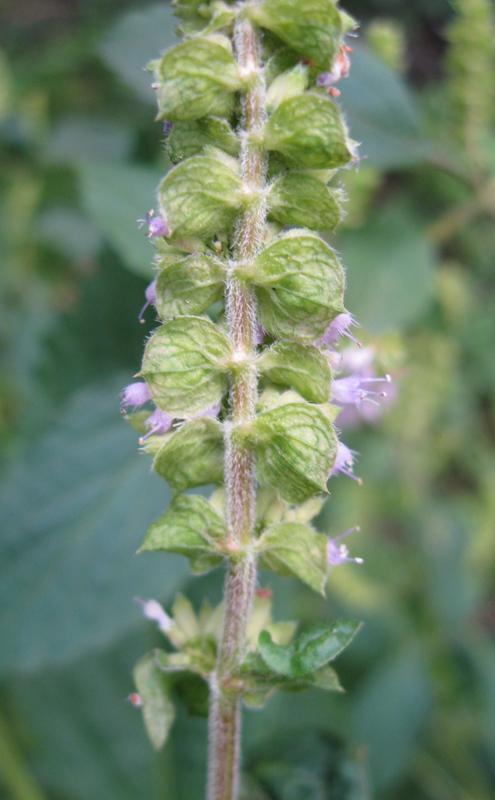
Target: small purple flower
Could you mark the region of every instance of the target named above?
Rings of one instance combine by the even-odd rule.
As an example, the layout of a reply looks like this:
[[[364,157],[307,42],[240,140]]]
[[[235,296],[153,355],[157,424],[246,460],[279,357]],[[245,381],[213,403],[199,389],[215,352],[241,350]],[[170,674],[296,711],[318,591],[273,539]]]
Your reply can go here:
[[[354,456],[358,454],[350,450],[346,445],[339,441],[336,459],[333,467],[330,473],[330,476],[335,476],[340,473],[344,474],[358,482],[361,486],[362,482],[361,478],[356,477],[353,473]]]
[[[355,405],[359,408],[364,400],[376,403],[371,396],[386,397],[386,392],[380,392],[368,389],[365,385],[370,384],[383,382],[390,383],[392,378],[388,375],[383,378],[366,378],[359,375],[355,375],[332,381],[331,395],[330,400],[338,405]]]
[[[172,129],[174,124],[164,120],[163,123],[163,132],[164,134],[168,134]]]
[[[357,527],[355,527],[346,531],[338,536],[328,540],[327,547],[327,551],[328,565],[331,567],[340,565],[346,562],[353,562],[359,564],[363,564],[363,559],[350,557],[348,549],[345,544],[337,544],[341,539],[354,532],[361,530]]]
[[[145,293],[146,301],[141,310],[138,317],[140,323],[144,323],[144,319],[143,317],[144,313],[149,306],[153,304],[154,306],[156,303],[156,292],[157,278],[146,288]]]
[[[170,230],[166,218],[160,215],[156,216],[154,210],[150,210],[147,214],[145,219],[139,219],[140,227],[144,224],[148,224],[149,228],[147,236],[150,238],[157,237],[170,237]]]
[[[197,417],[206,417],[210,418],[215,419],[217,418],[220,412],[221,408],[221,404],[219,401],[218,403],[202,412],[197,415]]]
[[[122,393],[122,407],[132,407],[136,408],[141,406],[152,399],[148,386],[145,382],[136,382],[125,387]]]
[[[172,425],[174,417],[170,416],[160,409],[157,408],[146,421],[146,427],[151,428],[147,434],[140,438],[139,442],[141,446],[146,439],[155,434],[160,435],[167,433]]]
[[[262,325],[258,322],[255,332],[254,337],[254,346],[260,346],[262,343],[266,334],[266,331]]]
[[[349,76],[351,63],[347,54],[352,53],[352,49],[345,46],[341,46],[340,51],[336,58],[331,72],[321,73],[317,78],[316,82],[318,86],[324,87],[328,87],[338,82],[341,78],[345,78]]]
[[[325,332],[322,337],[315,343],[320,346],[325,345],[331,348],[335,344],[336,344],[340,336],[344,335],[356,343],[360,347],[362,347],[361,343],[354,337],[348,333],[348,329],[353,325],[357,325],[351,314],[347,313],[341,313],[334,319]]]
[[[168,614],[164,610],[162,606],[155,600],[144,601],[136,596],[135,601],[142,605],[143,611],[145,617],[158,623],[159,629],[164,633],[168,633],[172,625],[172,621]]]

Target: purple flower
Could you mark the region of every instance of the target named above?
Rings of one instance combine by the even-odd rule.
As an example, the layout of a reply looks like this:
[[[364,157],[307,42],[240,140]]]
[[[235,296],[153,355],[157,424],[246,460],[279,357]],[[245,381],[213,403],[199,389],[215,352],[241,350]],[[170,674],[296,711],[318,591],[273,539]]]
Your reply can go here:
[[[363,563],[363,559],[350,557],[348,549],[345,544],[337,544],[341,539],[355,531],[359,531],[359,527],[355,527],[332,539],[329,539],[327,545],[327,551],[328,565],[331,567],[340,565],[346,562]]]
[[[132,407],[136,408],[141,406],[152,399],[148,386],[145,382],[136,382],[125,387],[122,393],[122,407]]]
[[[254,337],[254,343],[253,341],[254,346],[260,346],[262,343],[266,334],[266,331],[262,325],[258,322],[255,332]]]
[[[159,236],[162,237],[170,237],[170,230],[166,218],[163,216],[155,216],[155,212],[151,209],[147,214],[145,219],[139,219],[140,227],[144,224],[148,224],[149,228],[147,236],[151,238]]]
[[[143,315],[146,310],[151,304],[156,305],[156,292],[157,278],[146,288],[145,293],[146,301],[141,310],[138,317],[140,323],[144,323]]]
[[[174,124],[169,122],[165,120],[163,122],[163,132],[164,134],[168,134],[172,129]]]
[[[217,418],[220,412],[221,408],[221,404],[219,401],[218,403],[202,412],[197,415],[197,417],[206,417],[210,418],[215,419]]]
[[[136,596],[135,601],[141,604],[143,611],[145,617],[158,623],[158,627],[163,633],[167,633],[170,629],[172,624],[172,620],[164,610],[162,606],[155,600],[144,601]]]
[[[354,375],[342,379],[334,380],[332,384],[330,400],[338,405],[355,405],[359,408],[364,400],[376,403],[371,396],[386,397],[386,392],[380,392],[368,389],[365,385],[369,384],[383,382],[390,383],[392,378],[388,375],[383,378],[366,378],[359,375]]]
[[[341,78],[345,78],[349,76],[351,63],[347,54],[352,53],[352,49],[344,45],[345,46],[341,46],[340,51],[336,58],[331,72],[321,73],[317,78],[316,82],[318,86],[324,87],[328,87],[338,82]]]
[[[155,434],[161,435],[166,433],[172,425],[174,417],[170,416],[160,409],[157,408],[146,421],[146,427],[151,428],[147,434],[140,438],[139,442],[141,446],[147,438]]]
[[[353,325],[357,324],[350,313],[341,313],[334,319],[325,332],[322,337],[315,343],[320,346],[325,345],[331,348],[338,340],[341,335],[344,335],[356,343],[360,347],[362,346],[360,342],[347,331]]]
[[[346,445],[339,441],[336,459],[333,467],[330,473],[330,476],[339,474],[340,473],[344,474],[358,482],[361,486],[362,482],[361,478],[356,477],[353,473],[354,456],[358,454],[350,450]]]

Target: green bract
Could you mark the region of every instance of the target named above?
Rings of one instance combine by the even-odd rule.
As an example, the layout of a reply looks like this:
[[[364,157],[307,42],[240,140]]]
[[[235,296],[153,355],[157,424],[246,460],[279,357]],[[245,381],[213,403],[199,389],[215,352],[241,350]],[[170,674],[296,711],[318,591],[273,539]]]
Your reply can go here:
[[[334,194],[324,183],[310,174],[293,172],[280,175],[270,187],[268,199],[270,216],[282,224],[297,225],[318,230],[333,230],[341,220],[342,214],[339,203]]]
[[[347,131],[337,106],[322,94],[307,93],[289,99],[280,104],[265,125],[263,131],[260,135],[263,145],[269,150],[278,152],[287,158],[289,163],[299,167],[310,169],[331,169],[344,166],[355,157],[355,149],[348,137]]]
[[[326,491],[326,483],[335,461],[337,449],[337,439],[332,425],[326,416],[318,407],[299,403],[291,403],[261,414],[249,427],[249,432],[254,441],[257,459],[257,474],[261,483],[276,488],[282,498],[292,503],[300,503],[319,492]]]
[[[156,290],[156,308],[161,318],[166,319],[188,314],[200,314],[215,302],[221,299],[223,293],[225,274],[225,268],[219,260],[210,256],[198,254],[177,261],[164,268],[158,276]]]
[[[177,123],[172,129],[168,136],[166,144],[166,152],[172,163],[177,163],[200,153],[208,146],[218,147],[227,153],[233,156],[237,155],[239,150],[239,140],[226,120],[216,117],[207,117],[197,121],[193,121]]]
[[[300,345],[295,343],[277,343],[263,353],[257,361],[257,366],[260,372],[275,383],[282,384],[293,388],[311,403],[326,403],[330,396],[332,375],[328,360],[317,347]]]
[[[156,472],[168,482],[174,492],[181,492],[191,488],[204,485],[223,482],[223,459],[224,455],[222,425],[216,421],[208,418],[200,418],[186,423],[177,431],[164,437],[165,441],[156,454],[153,466]]]
[[[221,562],[223,556],[218,554],[218,546],[227,538],[227,530],[224,522],[207,500],[200,496],[177,496],[172,502],[167,512],[150,527],[139,552],[163,550],[184,555],[190,557],[192,572],[199,573],[207,571]]]
[[[261,3],[254,3],[248,6],[248,13],[257,23],[273,32],[299,53],[312,61],[322,70],[330,69],[337,54],[343,31],[343,25],[340,14],[332,0],[265,0]]]
[[[151,65],[158,85],[158,98],[159,116],[173,122],[197,119],[208,114],[217,115],[229,114],[233,106],[233,93],[240,89],[242,83],[237,64],[233,56],[230,41],[224,36],[210,35],[205,37],[188,40],[169,50],[162,58]]]
[[[147,732],[154,747],[159,750],[166,741],[171,727],[175,718],[175,709],[169,697],[170,684],[168,679],[156,666],[154,654],[148,654],[135,665],[133,676],[141,701],[144,720]]]
[[[254,262],[247,275],[255,283],[261,322],[265,329],[275,336],[284,339],[291,339],[304,343],[311,343],[321,337],[332,320],[339,314],[345,311],[343,300],[345,281],[343,270],[333,250],[322,240],[310,232],[294,231],[279,239],[263,251]]]
[[[222,397],[228,386],[227,373],[232,354],[232,347],[228,337],[206,317],[178,317],[165,322],[149,340],[146,347],[140,374],[146,379],[152,397],[157,406],[172,416],[186,417],[208,409],[217,403]]]
[[[291,577],[297,577],[307,584],[316,591],[323,594],[328,572],[327,551],[327,537],[317,533],[307,526],[293,522],[286,522],[271,527],[265,530],[258,542],[257,549],[261,554],[259,562],[260,568],[270,570],[278,574]]]
[[[169,225],[171,238],[177,239],[190,236],[207,237],[232,225],[243,202],[247,198],[239,175],[223,162],[209,156],[195,156],[184,161],[174,168],[161,183],[158,194],[161,210]]]

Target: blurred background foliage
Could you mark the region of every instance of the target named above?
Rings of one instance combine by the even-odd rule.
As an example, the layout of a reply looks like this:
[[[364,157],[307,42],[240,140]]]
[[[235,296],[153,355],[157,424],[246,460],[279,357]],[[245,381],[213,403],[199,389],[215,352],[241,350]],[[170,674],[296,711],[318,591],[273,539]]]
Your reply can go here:
[[[363,22],[350,78],[342,84],[342,101],[354,138],[362,142],[360,170],[344,174],[348,216],[332,243],[342,252],[348,275],[347,305],[363,325],[359,334],[383,370],[393,372],[396,389],[384,414],[346,422],[345,442],[361,453],[362,489],[344,477],[332,481],[332,495],[317,521],[321,530],[333,534],[359,523],[350,548],[366,562],[332,570],[326,603],[295,582],[262,574],[260,584],[274,590],[275,616],[311,621],[346,613],[367,623],[339,664],[346,695],[285,694],[274,697],[263,711],[245,712],[245,800],[488,800],[495,795],[495,98],[494,11],[487,0],[350,0],[345,7]],[[174,24],[169,5],[127,0],[5,0],[0,6],[0,283],[2,368],[0,375],[1,497],[4,523],[0,547],[0,797],[9,800],[201,800],[204,780],[205,720],[190,715],[181,703],[173,735],[162,755],[152,755],[138,712],[127,703],[133,664],[157,637],[131,600],[136,594],[169,603],[178,588],[200,601],[220,601],[222,572],[191,580],[181,556],[133,556],[147,526],[165,507],[169,491],[137,453],[136,436],[118,416],[118,393],[139,367],[143,335],[155,325],[152,312],[141,327],[136,319],[151,272],[152,248],[135,223],[152,205],[158,178],[168,169],[144,64],[174,42]]]

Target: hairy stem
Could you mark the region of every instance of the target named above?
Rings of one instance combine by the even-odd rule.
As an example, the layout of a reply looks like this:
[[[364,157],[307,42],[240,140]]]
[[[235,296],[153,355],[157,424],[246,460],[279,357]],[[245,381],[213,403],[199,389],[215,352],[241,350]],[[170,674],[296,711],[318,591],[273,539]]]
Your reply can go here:
[[[223,629],[219,649],[216,670],[211,682],[209,733],[208,800],[235,800],[238,793],[240,750],[240,699],[231,678],[244,656],[247,630],[256,579],[256,565],[253,557],[244,553],[230,560],[225,584]],[[255,469],[253,457],[242,438],[236,436],[236,425],[244,423],[254,416],[257,393],[257,377],[253,362],[257,324],[255,300],[251,290],[236,274],[234,267],[226,280],[226,305],[230,334],[240,367],[234,378],[231,394],[232,423],[226,426],[225,470],[227,497],[227,517],[232,550],[248,547],[253,537],[255,510]],[[262,126],[265,120],[265,91],[264,78],[260,65],[259,43],[257,35],[250,21],[242,20],[237,23],[234,36],[237,59],[248,78],[248,87],[243,95],[243,139],[241,149],[242,178],[255,197],[240,219],[235,239],[235,262],[245,263],[252,259],[261,245],[266,221],[266,203],[263,194],[266,177],[266,156],[261,149],[250,141],[249,135]]]

